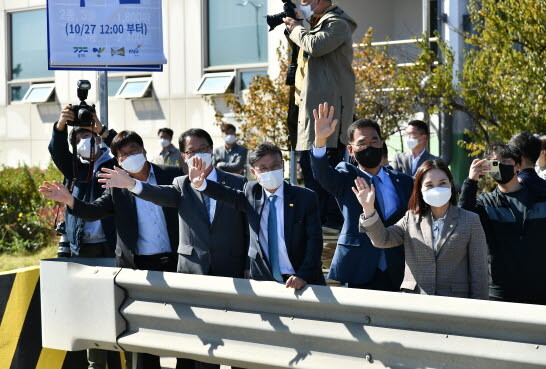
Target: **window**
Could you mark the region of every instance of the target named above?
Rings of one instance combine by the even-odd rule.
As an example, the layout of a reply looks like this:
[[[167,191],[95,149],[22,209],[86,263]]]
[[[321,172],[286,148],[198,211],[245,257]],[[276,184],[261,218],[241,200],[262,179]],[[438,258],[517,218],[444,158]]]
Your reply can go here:
[[[209,94],[222,94],[226,93],[228,89],[232,84],[235,77],[235,72],[226,72],[224,73],[206,73],[202,78],[197,89],[196,94],[208,95]]]
[[[23,102],[34,103],[44,103],[50,101],[53,94],[55,88],[55,84],[51,83],[46,83],[42,84],[34,84],[30,86],[22,100]]]
[[[117,98],[140,98],[149,96],[150,87],[152,82],[152,77],[145,77],[143,78],[128,78],[124,80],[121,86],[115,96]]]
[[[248,89],[249,86],[253,78],[258,75],[264,76],[267,74],[265,70],[244,70],[239,72],[240,78],[240,82],[239,87],[241,91]]]
[[[10,92],[9,94],[11,101],[21,101],[30,88],[32,82],[38,80],[53,80],[54,72],[48,70],[47,47],[47,22],[45,9],[28,11],[13,13],[9,14],[10,44],[10,51],[11,51],[8,75]]]
[[[266,63],[268,55],[267,48],[267,37],[268,29],[265,19],[267,12],[267,0],[208,0],[208,67],[260,63]]]
[[[116,95],[124,81],[124,77],[109,77],[108,80],[108,95],[109,97],[113,97]]]

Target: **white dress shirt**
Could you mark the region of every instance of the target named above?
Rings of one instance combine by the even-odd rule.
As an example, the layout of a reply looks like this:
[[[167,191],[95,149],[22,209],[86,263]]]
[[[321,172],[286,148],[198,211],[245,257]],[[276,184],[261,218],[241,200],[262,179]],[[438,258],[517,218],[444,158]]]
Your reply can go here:
[[[285,223],[284,214],[284,183],[273,193],[278,197],[275,201],[275,205],[277,220],[278,246],[278,256],[280,271],[281,274],[295,274],[295,273],[288,256],[285,240],[284,227]],[[259,239],[266,257],[269,259],[268,235],[268,225],[270,201],[269,199],[273,194],[268,191],[262,190],[265,194],[264,199],[264,205],[261,217]]]
[[[162,207],[138,197],[135,197],[138,224],[137,255],[151,255],[171,252],[170,242],[168,235],[166,223]],[[150,172],[146,183],[156,185],[157,183],[151,164],[150,166]],[[142,191],[142,183],[137,180],[135,187],[130,191],[139,195]],[[140,185],[140,192],[136,192],[137,185]]]

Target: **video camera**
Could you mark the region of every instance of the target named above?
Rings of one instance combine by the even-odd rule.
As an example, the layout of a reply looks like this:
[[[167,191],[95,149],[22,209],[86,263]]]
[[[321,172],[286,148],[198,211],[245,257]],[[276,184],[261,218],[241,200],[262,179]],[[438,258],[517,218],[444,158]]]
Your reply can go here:
[[[73,105],[71,109],[74,113],[75,117],[74,121],[68,121],[67,125],[71,126],[82,127],[91,127],[93,120],[93,115],[96,111],[95,109],[95,105],[88,105],[85,100],[87,99],[89,91],[91,87],[91,83],[87,80],[79,80],[77,83],[77,95],[81,103],[77,105]]]
[[[278,26],[284,23],[282,19],[288,17],[298,20],[299,19],[296,14],[296,10],[297,6],[290,0],[282,0],[283,4],[283,11],[277,14],[271,15],[266,16],[266,21],[269,27],[270,27],[269,31],[274,30]]]

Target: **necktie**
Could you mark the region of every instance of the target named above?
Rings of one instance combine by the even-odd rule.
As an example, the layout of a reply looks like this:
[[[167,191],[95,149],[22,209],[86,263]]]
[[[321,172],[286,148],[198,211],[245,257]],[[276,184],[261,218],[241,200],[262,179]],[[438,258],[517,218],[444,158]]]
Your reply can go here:
[[[377,176],[372,176],[372,182],[374,186],[375,190],[376,201],[379,206],[379,211],[384,217],[385,211],[384,199],[381,191],[380,186],[382,183],[381,179]],[[384,248],[380,250],[380,255],[377,267],[382,271],[386,271],[387,265],[385,252]]]
[[[275,202],[277,196],[272,194],[269,198],[270,204],[269,208],[268,223],[268,248],[272,274],[275,280],[282,283],[283,281],[280,271],[278,251],[278,243],[277,222],[277,218]]]
[[[208,196],[204,195],[203,194],[203,199],[207,212],[207,217],[209,220],[209,224],[212,220],[210,218],[210,198]]]

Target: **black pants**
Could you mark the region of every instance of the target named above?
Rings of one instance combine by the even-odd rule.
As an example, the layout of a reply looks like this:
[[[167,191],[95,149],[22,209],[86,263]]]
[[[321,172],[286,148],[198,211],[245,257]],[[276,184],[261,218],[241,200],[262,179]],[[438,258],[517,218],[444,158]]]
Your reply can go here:
[[[348,287],[351,288],[364,289],[384,291],[391,292],[400,292],[400,283],[393,283],[391,279],[387,270],[383,271],[376,269],[375,274],[369,282],[362,284],[358,284],[348,283]]]
[[[311,166],[310,156],[311,154],[309,150],[300,152],[300,165],[304,179],[305,187],[312,190],[317,194],[319,202],[319,211],[322,225],[341,229],[343,222],[343,217],[336,200],[335,197],[324,189],[315,178]],[[328,161],[330,166],[335,167],[344,160],[345,148],[342,144],[337,148],[328,148],[327,153]]]

